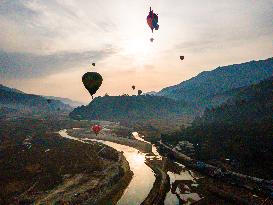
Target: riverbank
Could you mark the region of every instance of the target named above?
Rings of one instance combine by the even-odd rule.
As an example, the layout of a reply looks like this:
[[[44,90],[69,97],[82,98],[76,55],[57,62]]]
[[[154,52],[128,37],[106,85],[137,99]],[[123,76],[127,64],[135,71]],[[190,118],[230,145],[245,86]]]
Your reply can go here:
[[[115,204],[119,199],[131,180],[133,174],[130,169],[129,165],[122,153],[118,153],[118,160],[115,164],[111,164],[110,166],[99,173],[95,173],[89,174],[83,173],[72,176],[66,179],[60,184],[55,188],[44,194],[35,200],[35,204],[51,204],[60,203],[69,205],[80,204],[99,204],[104,205],[111,204]]]
[[[163,164],[164,162],[157,160],[147,160],[146,163],[154,172],[156,176],[156,179],[152,188],[149,194],[146,198],[141,204],[142,205],[151,205],[149,204],[158,205],[163,205],[167,193],[170,188],[170,179],[169,177],[163,169]]]
[[[113,186],[112,187],[108,194],[100,199],[98,202],[98,204],[108,204],[106,205],[113,203],[111,204],[116,204],[121,197],[131,181],[133,176],[133,172],[131,171],[128,163],[124,156],[122,154],[122,158],[124,158],[124,163],[122,167],[123,168],[124,176],[120,179],[118,183]]]
[[[96,135],[88,129],[69,129],[67,131],[69,135],[74,136],[78,138],[83,139],[87,138],[88,139],[92,139],[108,141],[124,145],[128,146],[133,147],[144,153],[151,153],[152,151],[152,145],[148,143],[141,141],[133,139],[125,138],[121,137],[117,137],[115,133],[111,132],[111,130],[105,130],[101,131],[98,135]]]
[[[195,160],[182,153],[178,152],[167,145],[159,141],[158,146],[160,150],[169,156],[183,163],[183,164],[208,176],[208,177],[199,180],[200,185],[200,190],[205,193],[206,197],[200,201],[200,204],[207,203],[214,200],[224,199],[228,201],[232,201],[233,203],[248,204],[260,204],[267,200],[268,202],[263,204],[272,203],[272,199],[267,199],[272,197],[272,182],[262,179],[245,175],[227,170],[222,169],[200,161]],[[199,204],[197,201],[196,204]],[[218,196],[218,198],[215,197]]]

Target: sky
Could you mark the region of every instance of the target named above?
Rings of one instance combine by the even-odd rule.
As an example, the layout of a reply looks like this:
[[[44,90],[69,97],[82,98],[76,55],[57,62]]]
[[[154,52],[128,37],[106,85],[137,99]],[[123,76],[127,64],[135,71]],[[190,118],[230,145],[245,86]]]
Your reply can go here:
[[[143,92],[158,91],[165,87],[179,83],[192,77],[205,70],[212,70],[219,66],[227,65],[272,57],[273,46],[272,42],[273,36],[273,0],[137,0],[0,0],[0,83],[30,93],[70,98],[85,103],[90,102],[91,98],[88,92],[82,84],[81,78],[84,73],[90,71],[99,72],[103,77],[103,83],[96,96],[108,93],[109,95],[136,94],[130,86],[134,85]],[[152,33],[146,22],[150,6],[159,16],[159,30]],[[179,59],[180,55],[186,56],[184,62]],[[155,38],[154,42],[150,43],[150,38]],[[96,63],[95,68],[90,64]]]

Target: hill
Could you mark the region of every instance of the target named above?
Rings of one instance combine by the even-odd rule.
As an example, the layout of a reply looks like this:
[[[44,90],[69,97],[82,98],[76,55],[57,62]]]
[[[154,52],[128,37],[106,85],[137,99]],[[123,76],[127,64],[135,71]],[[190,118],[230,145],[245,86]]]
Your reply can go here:
[[[272,175],[273,147],[272,148],[273,140],[272,138],[273,134],[273,101],[272,103],[273,96],[272,89],[273,77],[256,84],[236,90],[236,95],[221,106],[205,110],[204,115],[200,118],[195,119],[191,127],[184,129],[179,132],[167,135],[162,135],[163,141],[175,144],[179,141],[186,140],[194,144],[197,158],[202,160],[211,161],[215,160],[222,161],[222,159],[230,159],[234,168],[244,173],[265,178],[272,179]]]
[[[70,117],[77,119],[99,120],[122,121],[135,121],[152,119],[156,119],[169,118],[176,117],[183,114],[188,111],[189,108],[186,103],[180,101],[176,101],[165,97],[159,96],[142,95],[140,96],[110,96],[98,97],[93,100],[90,104],[86,106],[82,106],[75,109],[70,113]]]
[[[73,110],[70,106],[65,104],[58,100],[49,100],[43,97],[38,95],[28,94],[22,92],[18,90],[1,85],[0,90],[0,108],[6,112],[10,111],[14,114],[16,110],[17,112],[18,113],[33,113],[31,112],[37,113],[58,112],[63,112],[63,111],[67,112]]]
[[[229,98],[232,93],[226,93],[226,92],[237,88],[251,85],[259,82],[271,76],[273,72],[273,58],[269,58],[269,59],[257,61],[253,61],[245,63],[219,67],[211,71],[205,71],[194,77],[177,85],[171,86],[163,89],[156,95],[161,95],[167,97],[180,100],[184,100],[189,103],[200,106],[205,107],[205,106],[218,105],[224,102]]]
[[[261,123],[265,121],[271,120],[273,115],[273,105],[272,103],[273,95],[272,91],[273,77],[263,81],[258,84],[254,84],[250,86],[237,89],[233,90],[234,97],[230,98],[226,103],[219,107],[206,110],[203,117],[197,123],[215,123],[215,122],[227,124],[244,123],[244,124],[253,123]]]
[[[47,99],[57,100],[62,102],[63,103],[68,105],[74,108],[83,105],[83,103],[69,99],[70,98],[64,98],[52,96],[42,96],[45,97]]]
[[[10,88],[1,84],[0,85],[0,90],[5,90],[6,91],[19,93],[23,94],[25,93],[21,91],[14,88]]]

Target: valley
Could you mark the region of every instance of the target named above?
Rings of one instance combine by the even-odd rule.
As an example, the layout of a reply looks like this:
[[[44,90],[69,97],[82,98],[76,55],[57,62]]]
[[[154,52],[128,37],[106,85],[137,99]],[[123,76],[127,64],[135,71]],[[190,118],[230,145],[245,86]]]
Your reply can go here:
[[[0,86],[0,190],[0,204],[95,204],[141,205],[206,204],[260,204],[268,205],[272,203],[270,196],[272,192],[272,127],[272,77],[263,79],[263,75],[258,75],[259,82],[250,85],[246,83],[241,87],[231,86],[219,93],[206,94],[206,104],[200,104],[199,99],[193,102],[168,96],[161,96],[161,92],[149,95],[129,96],[107,96],[95,98],[89,105],[73,108],[64,102],[77,103],[66,99],[50,97],[50,99],[37,95],[31,95],[4,86]],[[90,128],[98,123],[103,129],[96,135]],[[272,69],[272,61],[266,59],[265,63]],[[196,88],[195,95],[199,96],[201,91]]]

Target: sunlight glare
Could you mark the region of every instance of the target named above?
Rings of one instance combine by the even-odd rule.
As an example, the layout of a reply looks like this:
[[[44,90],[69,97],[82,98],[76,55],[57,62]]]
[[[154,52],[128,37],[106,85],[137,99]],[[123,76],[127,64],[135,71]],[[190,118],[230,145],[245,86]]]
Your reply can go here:
[[[133,156],[133,159],[135,163],[136,164],[140,164],[144,162],[145,160],[145,156],[144,155],[136,154]]]
[[[136,64],[143,65],[149,58],[152,52],[152,44],[147,37],[139,37],[137,38],[131,39],[125,42],[124,43],[123,50],[124,54],[132,58]]]

